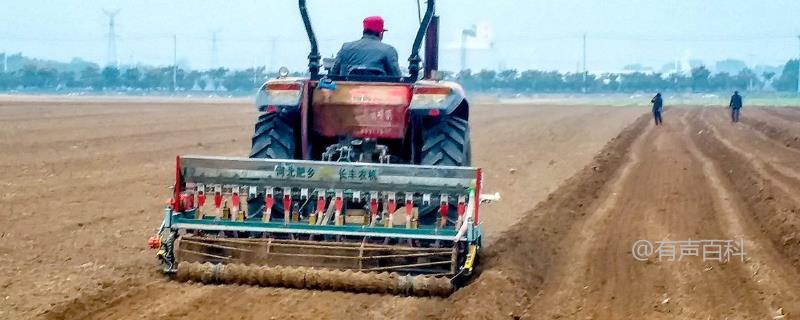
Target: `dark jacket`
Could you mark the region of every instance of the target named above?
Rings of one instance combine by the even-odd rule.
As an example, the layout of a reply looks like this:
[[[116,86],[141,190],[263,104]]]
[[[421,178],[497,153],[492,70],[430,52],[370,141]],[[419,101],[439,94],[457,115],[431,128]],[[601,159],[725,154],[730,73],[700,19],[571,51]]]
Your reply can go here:
[[[732,96],[729,105],[729,107],[739,109],[737,108],[742,108],[743,104],[741,95],[735,94],[733,95]]]
[[[334,65],[331,70],[331,74],[336,75],[348,75],[351,69],[356,67],[369,68],[384,70],[387,76],[401,76],[398,60],[398,55],[396,49],[390,45],[383,43],[376,35],[365,34],[360,40],[349,42],[344,44],[337,55]]]
[[[651,103],[653,103],[653,111],[657,111],[659,112],[662,110],[663,106],[663,101],[661,96],[659,95],[658,95],[651,99]]]

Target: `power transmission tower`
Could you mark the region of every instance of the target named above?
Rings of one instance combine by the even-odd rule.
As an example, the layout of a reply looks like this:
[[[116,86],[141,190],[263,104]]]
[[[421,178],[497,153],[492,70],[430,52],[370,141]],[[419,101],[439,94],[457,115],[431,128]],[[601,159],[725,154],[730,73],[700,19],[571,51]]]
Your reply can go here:
[[[114,11],[103,10],[104,14],[109,18],[108,27],[108,31],[107,38],[108,36],[107,51],[107,65],[110,66],[119,67],[119,62],[117,56],[116,42],[115,23],[115,18],[120,10],[112,10]]]
[[[220,31],[219,30],[216,30],[212,31],[211,61],[211,69],[216,69],[220,66],[219,65],[218,40],[217,35]]]
[[[3,55],[3,73],[7,73],[8,71],[8,54],[4,52]]]
[[[476,37],[477,33],[476,27],[474,24],[471,28],[462,30],[461,45],[461,71],[466,70],[466,61],[467,41],[467,37]]]

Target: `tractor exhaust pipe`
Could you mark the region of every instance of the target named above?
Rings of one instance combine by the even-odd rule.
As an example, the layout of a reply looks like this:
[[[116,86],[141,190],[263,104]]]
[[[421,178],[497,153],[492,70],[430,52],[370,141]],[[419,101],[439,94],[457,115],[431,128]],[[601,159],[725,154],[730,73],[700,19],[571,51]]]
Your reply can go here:
[[[311,79],[313,79],[317,77],[319,73],[321,56],[319,52],[318,47],[317,40],[312,27],[307,10],[306,4],[306,0],[299,0],[299,8],[306,32],[310,42],[311,50],[308,56],[309,61],[308,65]]]
[[[426,32],[425,41],[425,51],[424,53],[425,57],[424,72],[423,79],[431,79],[433,71],[438,71],[438,53],[439,39],[438,35],[439,31],[439,16],[435,15],[431,20]]]
[[[427,0],[426,11],[419,28],[414,41],[409,59],[409,71],[411,79],[417,79],[419,75],[421,58],[419,54],[420,47],[421,47],[423,38],[434,15],[435,1],[433,0]]]

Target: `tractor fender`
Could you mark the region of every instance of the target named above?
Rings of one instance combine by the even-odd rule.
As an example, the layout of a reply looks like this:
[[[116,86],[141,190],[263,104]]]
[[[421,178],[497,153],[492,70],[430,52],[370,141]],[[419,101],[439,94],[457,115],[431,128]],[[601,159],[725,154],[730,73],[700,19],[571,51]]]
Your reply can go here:
[[[455,82],[439,81],[428,81],[424,80],[416,83],[414,87],[411,102],[409,106],[409,111],[412,117],[448,115],[446,116],[456,116],[468,121],[469,107],[463,88]]]
[[[261,112],[265,112],[270,106],[275,108],[279,111],[288,112],[299,109],[302,93],[307,83],[306,79],[298,78],[281,78],[279,79],[272,79],[265,82],[259,89],[256,95],[255,107]]]

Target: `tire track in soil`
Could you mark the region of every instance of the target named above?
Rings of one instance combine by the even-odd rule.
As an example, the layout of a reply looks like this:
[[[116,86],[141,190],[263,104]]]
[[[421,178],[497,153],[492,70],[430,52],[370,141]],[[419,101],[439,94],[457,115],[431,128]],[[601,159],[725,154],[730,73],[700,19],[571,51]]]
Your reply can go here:
[[[700,130],[689,130],[687,117],[696,117],[698,113],[679,109],[674,113],[681,118],[677,124],[669,121],[665,127],[649,129],[642,144],[650,147],[627,148],[633,153],[629,171],[618,167],[612,171],[621,175],[615,181],[612,174],[596,181],[605,191],[591,194],[587,202],[573,200],[568,203],[563,199],[582,196],[570,182],[560,188],[508,232],[499,242],[477,281],[453,296],[454,304],[444,318],[493,318],[500,317],[519,318],[684,318],[699,319],[728,317],[750,319],[771,318],[778,307],[795,313],[798,272],[778,252],[774,243],[742,223],[740,207],[752,197],[752,190],[741,190],[723,182],[728,176],[721,176],[690,134]],[[630,255],[630,244],[643,231],[650,240],[727,239],[744,235],[757,252],[749,262],[709,263],[698,260],[662,262],[653,259],[637,265]],[[540,218],[554,212],[565,213],[561,221],[550,224]],[[599,196],[614,194],[615,188],[621,188],[619,200],[597,200]],[[551,236],[550,241],[539,241],[537,231]],[[482,308],[463,311],[458,306],[477,306]],[[748,166],[747,160],[737,158],[736,165]],[[576,206],[586,211],[576,216],[574,210]],[[584,245],[574,243],[583,239]]]
[[[583,249],[578,257],[568,253],[563,264],[567,283],[556,274],[553,279],[555,290],[547,287],[539,294],[546,298],[539,304],[534,304],[534,309],[547,310],[550,318],[656,318],[700,318],[710,315],[764,314],[766,309],[744,298],[752,288],[748,283],[737,284],[727,290],[718,285],[697,286],[697,282],[725,283],[742,274],[737,266],[718,266],[717,272],[704,272],[707,264],[694,258],[678,261],[662,261],[652,257],[645,262],[636,261],[630,254],[631,246],[638,239],[655,240],[722,239],[722,232],[714,216],[713,204],[709,200],[709,189],[701,187],[704,177],[699,159],[694,158],[681,139],[681,125],[673,120],[660,127],[651,127],[641,147],[632,149],[632,158],[640,159],[619,186],[612,184],[610,196],[617,194],[620,200],[600,209],[608,208],[603,220],[587,224],[581,232],[593,235],[575,246]],[[670,118],[687,116],[685,110],[675,110]]]
[[[525,213],[522,219],[508,230],[494,246],[486,248],[487,252],[482,259],[481,272],[478,278],[469,286],[458,291],[451,297],[453,304],[442,317],[443,319],[456,318],[479,318],[518,317],[523,316],[548,277],[559,268],[559,254],[565,250],[562,241],[573,226],[585,220],[591,206],[601,195],[601,187],[611,180],[627,160],[628,150],[649,124],[650,119],[646,115],[639,118],[605,146],[589,165],[570,178],[532,210]]]
[[[529,317],[532,313],[530,309],[539,309],[539,306],[551,306],[560,305],[554,312],[550,309],[546,317],[558,317],[563,316],[562,312],[570,313],[568,316],[577,317],[577,313],[571,313],[574,308],[574,312],[580,312],[584,303],[577,303],[573,300],[577,297],[585,297],[584,292],[587,288],[583,272],[590,272],[591,256],[591,251],[599,249],[591,245],[601,234],[607,232],[609,217],[619,204],[622,188],[632,179],[631,172],[634,168],[640,165],[640,156],[645,141],[653,141],[654,130],[649,129],[641,133],[632,144],[626,161],[610,181],[606,184],[605,191],[600,196],[601,201],[584,222],[577,224],[568,234],[567,238],[562,242],[568,246],[557,265],[566,266],[558,269],[545,280],[542,289],[524,314]],[[583,289],[576,292],[576,288]]]
[[[800,160],[797,153],[788,153],[777,145],[772,144],[773,141],[764,141],[760,144],[756,144],[750,136],[746,137],[742,135],[741,130],[735,130],[733,126],[719,125],[711,125],[708,119],[709,110],[704,110],[699,115],[700,120],[711,130],[713,135],[724,145],[729,149],[745,158],[759,174],[769,181],[782,191],[784,196],[793,200],[796,204],[800,204],[800,194],[791,191],[800,189],[796,186],[790,184],[796,184],[800,181],[792,181],[792,173],[788,176],[778,173],[782,171],[788,172],[796,172],[797,160]],[[725,120],[719,121],[719,117],[716,117],[714,124],[725,123]],[[782,165],[782,163],[792,164],[795,168],[785,168],[789,165]],[[765,137],[762,137],[763,140],[770,140]],[[755,152],[744,149],[755,150]]]
[[[514,121],[506,118],[507,122],[497,121],[477,125],[492,134],[489,138],[482,134],[472,139],[477,156],[472,163],[486,168],[484,190],[502,190],[503,201],[488,206],[482,211],[488,218],[483,221],[485,247],[489,247],[497,239],[503,236],[503,232],[523,215],[520,209],[528,210],[562,184],[542,183],[531,183],[531,181],[552,181],[561,180],[578,170],[571,169],[577,162],[581,167],[593,157],[596,149],[593,144],[604,145],[609,138],[599,131],[597,137],[587,139],[585,131],[574,129],[584,126],[587,118],[601,118],[613,128],[618,122],[629,123],[619,116],[629,112],[612,108],[575,108],[575,110],[548,121],[547,130],[521,130],[512,123],[521,122],[519,117]],[[535,141],[536,150],[523,157],[519,155],[519,145],[515,143],[493,141],[492,137],[504,137],[513,136],[525,137],[524,141]],[[559,145],[571,145],[574,150],[570,151],[570,159],[565,159]],[[483,145],[491,145],[498,152],[483,155]],[[492,162],[501,162],[502,166],[492,165]],[[624,129],[620,126],[619,131],[612,129],[615,134]],[[515,168],[516,172],[511,173],[509,168]],[[634,115],[640,113],[634,109]]]
[[[159,113],[165,108],[197,108],[211,107],[232,104],[228,101],[215,102],[211,101],[175,99],[161,103],[157,101],[137,100],[135,98],[121,101],[113,100],[104,101],[103,99],[95,100],[71,101],[49,101],[45,100],[27,101],[12,101],[0,106],[0,110],[5,116],[0,119],[0,123],[6,122],[13,123],[21,121],[79,120],[97,118],[103,119],[111,116],[134,115],[145,113]],[[107,105],[125,106],[125,108],[108,109]],[[29,116],[33,113],[37,116]],[[250,104],[249,100],[246,104]]]
[[[794,107],[769,107],[765,108],[758,108],[764,112],[785,120],[790,121],[796,122],[800,122],[800,108]]]
[[[742,118],[740,123],[757,131],[760,136],[767,137],[774,140],[776,144],[793,150],[800,151],[800,125],[797,124],[798,121],[791,120],[792,114],[785,114],[777,113],[771,108],[758,108],[747,114],[747,116]],[[795,115],[800,119],[800,111]]]
[[[746,206],[735,192],[733,187],[720,172],[719,165],[702,151],[691,137],[693,130],[687,119],[683,117],[682,122],[684,129],[684,139],[693,155],[701,162],[710,187],[715,191],[715,212],[719,213],[719,220],[727,231],[724,239],[743,239],[747,256],[745,272],[750,271],[752,282],[758,287],[756,291],[765,305],[767,317],[780,308],[785,308],[787,312],[793,314],[799,311],[800,298],[796,289],[800,284],[800,275],[790,266],[783,262],[783,257],[772,245],[769,239],[764,237],[758,229],[754,227],[752,219],[745,214]],[[692,118],[697,118],[698,112],[693,112]]]
[[[697,119],[690,123],[698,133],[692,136],[696,142],[719,166],[722,172],[741,198],[755,224],[759,227],[761,232],[771,240],[774,248],[781,252],[786,260],[798,270],[800,270],[800,209],[796,197],[797,184],[786,185],[791,181],[783,182],[777,181],[757,162],[751,161],[743,150],[730,148],[720,135],[708,128],[716,123],[703,122]],[[718,129],[725,124],[716,124]],[[788,187],[790,192],[785,192]]]
[[[790,141],[798,141],[798,137],[788,138],[787,133],[787,124],[780,126],[769,125],[769,129],[764,129],[764,125],[756,126],[743,122],[743,126],[736,125],[728,126],[721,125],[714,126],[725,132],[729,140],[733,140],[738,145],[744,145],[738,150],[742,152],[746,149],[756,151],[747,152],[749,159],[757,155],[761,160],[764,170],[787,185],[800,183],[800,147],[800,142],[798,148],[794,148]],[[714,112],[716,124],[723,124],[728,121],[719,113]],[[779,119],[772,119],[773,123],[778,124]],[[783,132],[784,134],[775,135],[774,132]],[[759,120],[752,120],[754,122],[765,123]],[[800,126],[797,126],[796,130],[800,133]],[[742,132],[747,130],[749,134]],[[788,124],[788,126],[795,126],[792,124]]]
[[[162,163],[164,158],[172,158],[174,163],[174,154],[176,149],[198,152],[203,152],[210,148],[226,150],[223,155],[234,154],[230,150],[245,150],[240,144],[231,142],[231,138],[218,137],[201,142],[182,139],[172,142],[173,139],[164,139],[160,140],[165,145],[152,143],[144,147],[140,147],[133,150],[129,148],[121,148],[119,153],[95,155],[89,154],[80,154],[72,156],[61,156],[59,161],[47,160],[31,161],[23,165],[23,170],[11,170],[17,169],[19,165],[0,165],[0,168],[9,168],[7,172],[0,173],[0,177],[11,180],[15,189],[30,190],[34,193],[41,194],[41,190],[32,187],[45,185],[48,191],[57,191],[52,189],[74,188],[74,185],[83,185],[81,180],[86,179],[88,184],[102,183],[101,181],[111,182],[120,173],[115,170],[110,170],[106,167],[85,166],[87,161],[96,161],[107,164],[114,164],[116,168],[136,168],[133,170],[150,167],[164,168],[155,165]],[[29,194],[17,191],[16,196],[24,196]],[[232,129],[227,133],[231,134],[241,131]]]

